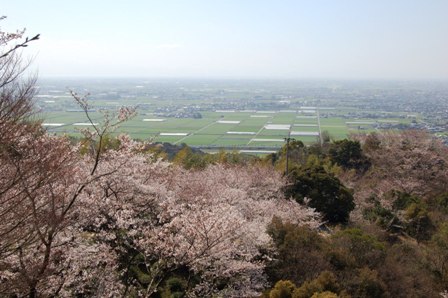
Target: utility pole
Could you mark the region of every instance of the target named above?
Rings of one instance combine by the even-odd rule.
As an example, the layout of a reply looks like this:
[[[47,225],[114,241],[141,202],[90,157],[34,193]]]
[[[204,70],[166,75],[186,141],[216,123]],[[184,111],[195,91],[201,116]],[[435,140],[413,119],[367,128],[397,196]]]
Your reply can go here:
[[[286,142],[286,162],[285,171],[285,175],[288,176],[289,172],[289,143],[291,140],[295,140],[295,139],[290,137],[290,131],[287,138],[284,138],[284,139]]]
[[[321,148],[323,145],[323,140],[321,128],[320,117],[319,111],[319,107],[316,108],[317,118],[318,125],[319,137]]]

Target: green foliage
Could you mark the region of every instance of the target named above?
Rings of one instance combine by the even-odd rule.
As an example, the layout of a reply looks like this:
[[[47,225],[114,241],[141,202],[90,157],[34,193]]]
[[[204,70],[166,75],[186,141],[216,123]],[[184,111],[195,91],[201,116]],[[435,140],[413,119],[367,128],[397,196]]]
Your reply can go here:
[[[321,237],[317,232],[308,228],[288,223],[283,223],[279,218],[274,218],[268,228],[268,233],[272,238],[277,251],[276,260],[267,265],[266,271],[271,281],[285,280],[289,280],[297,284],[301,284],[306,280],[315,277],[316,273],[330,268],[330,263],[325,259],[325,254],[328,244],[325,238]]]
[[[346,139],[336,141],[331,144],[329,150],[329,156],[332,162],[336,163],[346,169],[354,169],[362,171],[366,171],[370,166],[370,162],[367,157],[363,155],[360,143],[358,141],[354,141]]]
[[[308,154],[311,155],[311,154],[314,155],[318,156],[320,158],[324,156],[328,150],[328,144],[324,144],[324,146],[323,146],[319,143],[313,143],[315,144],[311,144],[307,149]]]
[[[269,154],[263,158],[264,163],[274,165],[276,169],[280,171],[284,171],[286,166],[286,161],[288,160],[289,167],[288,171],[296,165],[305,163],[308,155],[308,149],[301,140],[292,140],[287,144],[283,145],[281,149],[277,153]]]
[[[448,192],[446,192],[439,195],[435,198],[436,208],[437,208],[445,213],[448,213]]]
[[[293,292],[292,297],[341,297],[399,297],[434,297],[442,289],[438,286],[448,283],[448,224],[442,225],[437,233],[432,237],[427,246],[411,241],[407,244],[401,243],[391,246],[380,240],[372,234],[358,228],[349,228],[338,231],[331,236],[327,238],[305,228],[283,222],[274,218],[268,230],[278,251],[277,258],[266,267],[269,278],[273,281],[288,280],[300,286]],[[427,255],[429,262],[425,260],[423,249],[427,251]]]
[[[347,297],[346,292],[340,290],[340,286],[338,282],[335,274],[329,271],[323,271],[318,277],[312,280],[304,282],[301,286],[297,288],[294,283],[288,280],[281,280],[277,282],[272,290],[270,290],[268,295],[266,294],[261,297],[270,298],[307,298],[318,297],[322,298]],[[339,293],[342,295],[340,297],[335,293]]]
[[[376,224],[385,229],[389,227],[396,217],[391,210],[384,208],[378,200],[374,200],[374,206],[366,208],[363,211],[363,215],[364,219],[365,219]]]
[[[378,273],[376,270],[372,270],[368,268],[363,268],[358,271],[359,273],[357,277],[353,281],[352,285],[354,297],[365,298],[375,298],[386,297],[386,290],[387,286],[385,284],[378,275]]]
[[[330,291],[327,291],[319,293],[314,293],[312,297],[311,295],[311,298],[336,298],[340,297],[336,294]]]
[[[364,194],[371,190],[375,193],[386,193],[384,197],[368,199],[369,207],[360,211],[366,220],[377,225],[367,224],[354,218],[353,226],[348,225],[333,227],[337,231],[326,237],[273,220],[269,232],[279,252],[275,260],[268,265],[267,272],[271,281],[290,280],[298,286],[292,295],[303,295],[300,297],[338,297],[350,295],[354,297],[437,297],[448,283],[448,195],[444,187],[432,188],[431,180],[434,175],[427,175],[426,168],[419,167],[421,151],[415,156],[398,152],[395,156],[397,150],[409,150],[414,147],[412,137],[400,143],[400,148],[384,152],[387,144],[374,133],[364,139],[362,151],[358,143],[347,140],[321,146],[317,144],[309,147],[300,148],[300,162],[293,162],[289,176],[291,184],[285,188],[286,195],[317,209],[329,220],[328,214],[338,212],[338,205],[331,199],[337,191],[336,175],[357,185],[352,179],[362,179],[365,184],[359,187],[358,199],[364,199]],[[397,174],[404,182],[409,175],[420,175],[428,182],[420,187],[410,188],[414,192],[390,191],[393,187],[402,188],[395,180],[375,189],[375,183],[382,182],[384,178],[393,179],[396,158],[401,158],[412,172],[397,168]],[[316,276],[326,271],[332,273],[340,288],[325,291],[315,286]],[[365,173],[361,172],[366,161],[370,164],[363,151],[375,162],[375,167]],[[346,175],[351,169],[356,169],[358,175]],[[377,156],[384,156],[384,160],[376,161]],[[391,166],[382,168],[381,162]],[[334,168],[330,166],[335,164],[341,165]]]
[[[386,246],[385,244],[372,235],[368,234],[357,228],[349,228],[335,233],[332,237],[332,244],[335,249],[339,248],[340,249],[354,258],[355,263],[352,265],[358,268],[366,266],[376,266],[384,259]]]
[[[175,156],[172,162],[177,165],[183,166],[186,169],[204,169],[207,165],[208,164],[206,159],[201,155],[193,152],[191,148],[187,146],[186,146],[178,152]]]
[[[315,167],[323,167],[322,162],[322,160],[318,157],[320,156],[313,154],[309,154],[306,160],[306,167],[312,168]]]
[[[393,200],[393,202],[392,206],[394,210],[403,210],[407,208],[410,204],[415,203],[421,203],[421,199],[418,197],[408,193],[397,191],[391,191],[387,196],[389,200]]]
[[[385,209],[375,197],[373,200],[374,206],[366,208],[363,211],[364,218],[379,225],[382,228],[390,230],[394,230],[394,227],[398,227],[409,235],[419,241],[429,240],[435,229],[431,219],[427,204],[417,196],[402,192],[397,191],[393,191],[386,195],[389,199],[393,199],[393,210]]]
[[[343,272],[345,270],[350,270],[355,267],[356,267],[356,261],[355,259],[350,252],[346,248],[338,246],[339,245],[332,245],[328,251],[327,251],[325,256],[333,269]],[[333,241],[330,240],[330,246]]]
[[[317,293],[329,292],[334,294],[340,292],[340,286],[334,273],[327,271],[323,271],[315,280],[307,281],[294,291],[293,298],[308,298],[313,297]],[[316,296],[319,297],[333,297],[331,296]],[[328,293],[324,295],[328,295]]]
[[[412,203],[406,208],[405,213],[405,217],[410,220],[412,220],[418,218],[427,217],[428,211],[426,205],[420,202],[418,203]]]
[[[212,155],[207,155],[211,158],[209,158],[210,162],[214,162],[222,164],[234,165],[239,164],[244,164],[248,162],[250,158],[247,156],[241,154],[236,151],[231,152],[227,152],[223,150],[222,149],[219,153]]]
[[[368,158],[363,155],[359,142],[345,139],[345,140],[330,143],[330,135],[324,135],[323,144],[316,142],[306,147],[303,142],[299,140],[290,140],[289,145],[285,144],[278,153],[268,155],[264,158],[264,162],[272,164],[279,170],[283,171],[286,166],[286,158],[288,155],[289,170],[299,166],[303,166],[312,167],[321,166],[325,168],[327,172],[338,174],[342,169],[355,169],[362,172],[368,169],[370,165]]]
[[[430,218],[427,204],[423,200],[416,196],[407,193],[399,192],[395,192],[396,199],[393,203],[393,207],[397,210],[404,210],[404,216],[406,220],[405,225],[405,231],[412,237],[419,241],[429,240],[435,228]]]
[[[100,153],[102,153],[109,150],[116,150],[118,149],[120,145],[120,141],[115,137],[109,134],[104,134],[98,142],[94,142],[91,140],[85,139],[81,139],[80,142],[81,146],[80,147],[80,154],[83,155],[90,153],[97,152],[99,149]]]
[[[443,223],[440,227],[438,231],[433,235],[429,244],[429,249],[428,256],[430,261],[431,267],[437,278],[441,282],[446,285],[448,282],[448,223]]]
[[[131,274],[135,277],[138,282],[143,285],[149,284],[151,281],[151,276],[145,272],[145,270],[141,268],[137,265],[132,265],[131,267],[130,265],[130,270]]]
[[[350,212],[354,209],[355,205],[351,191],[347,188],[343,186],[341,182],[334,175],[329,173],[321,166],[312,165],[302,168],[296,167],[290,174],[292,184],[285,188],[285,193],[288,197],[292,197],[299,202],[304,203],[305,199],[309,200],[308,205],[323,214],[325,220],[333,224],[348,222]]]
[[[188,285],[187,281],[183,278],[174,276],[169,278],[165,281],[165,285],[161,290],[161,298],[181,298],[185,296],[185,293],[187,289]]]
[[[296,286],[291,281],[287,280],[280,280],[275,284],[274,288],[270,291],[269,296],[269,298],[292,298],[292,294],[296,288]]]
[[[293,154],[295,152],[300,153],[305,147],[304,143],[302,141],[298,140],[291,140],[289,143],[289,153]],[[285,155],[286,153],[287,144],[285,144],[280,151],[281,155]]]
[[[439,280],[435,280],[433,275],[434,269],[430,267],[425,259],[425,247],[421,244],[417,244],[413,241],[406,241],[396,243],[387,249],[386,253],[386,257],[382,265],[370,269],[378,271],[378,276],[387,286],[387,291],[390,297],[438,297],[438,294],[441,290],[439,286],[443,283]],[[431,256],[435,255],[433,250]]]
[[[169,156],[168,153],[163,150],[163,146],[160,144],[155,144],[157,145],[149,146],[146,149],[146,153],[150,154],[151,155],[153,160],[157,160],[160,159],[165,160],[169,160]]]
[[[444,223],[439,229],[433,236],[431,240],[431,244],[435,245],[439,248],[446,251],[448,254],[448,223]]]
[[[216,154],[208,154],[198,150],[194,150],[190,147],[185,144],[183,144],[181,149],[176,153],[172,159],[172,162],[177,165],[184,167],[186,169],[194,169],[199,170],[203,169],[209,165],[218,163],[222,164],[233,165],[239,164],[242,165],[246,165],[250,163],[254,163],[260,161],[260,159],[254,156],[241,154],[235,151],[231,152],[221,151]]]

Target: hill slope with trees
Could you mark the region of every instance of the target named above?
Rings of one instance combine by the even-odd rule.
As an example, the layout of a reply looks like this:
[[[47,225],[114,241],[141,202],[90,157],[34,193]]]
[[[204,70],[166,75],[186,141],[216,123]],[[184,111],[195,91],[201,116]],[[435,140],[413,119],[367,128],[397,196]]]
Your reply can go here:
[[[305,146],[299,141],[292,141],[277,153],[261,158],[251,158],[235,153],[222,152],[213,156],[192,150],[186,146],[163,152],[163,147],[136,141],[125,135],[114,136],[113,130],[136,113],[133,108],[122,107],[115,114],[105,113],[102,122],[82,131],[83,137],[75,142],[66,136],[49,135],[42,127],[34,112],[35,80],[24,77],[27,65],[23,63],[19,50],[39,37],[22,39],[24,32],[8,33],[0,32],[0,297],[315,297],[436,297],[448,291],[448,193],[447,148],[432,136],[420,131],[385,132],[353,136],[349,139]],[[73,98],[89,118],[90,103],[86,97],[72,93]]]

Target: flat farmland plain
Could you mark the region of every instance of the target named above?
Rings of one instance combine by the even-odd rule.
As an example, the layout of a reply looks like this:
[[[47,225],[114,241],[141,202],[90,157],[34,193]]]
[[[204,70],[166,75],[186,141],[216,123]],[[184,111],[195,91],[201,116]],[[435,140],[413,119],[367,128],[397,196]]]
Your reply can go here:
[[[112,134],[125,133],[136,139],[177,144],[185,144],[206,149],[249,150],[253,148],[271,150],[280,148],[289,136],[308,144],[319,142],[322,132],[328,133],[334,140],[346,138],[350,133],[369,132],[399,124],[408,125],[414,119],[408,118],[405,113],[392,113],[386,114],[349,107],[304,107],[293,101],[283,108],[269,108],[268,106],[279,102],[270,100],[262,103],[267,106],[255,109],[227,108],[225,100],[217,103],[204,100],[160,100],[156,97],[145,97],[141,96],[115,100],[91,100],[92,109],[89,113],[91,119],[95,124],[102,125],[105,112],[113,116],[120,106],[134,106],[137,110],[136,116],[120,125]],[[43,125],[49,132],[79,137],[81,129],[89,128],[88,118],[68,96],[48,96],[42,95],[36,101],[42,112],[37,116],[42,119]],[[224,108],[212,108],[213,104]],[[178,113],[179,109],[188,113]],[[359,117],[359,115],[369,115],[369,117]]]
[[[352,119],[341,116],[332,116],[304,115],[298,111],[292,112],[270,111],[266,114],[261,111],[257,113],[235,111],[223,113],[218,111],[203,112],[201,119],[185,118],[161,117],[152,112],[145,111],[138,113],[135,117],[121,125],[113,134],[126,133],[133,138],[158,142],[168,142],[176,144],[186,143],[191,146],[206,147],[224,147],[228,148],[253,147],[281,147],[284,143],[284,139],[292,133],[292,137],[308,144],[319,141],[319,137],[314,135],[326,131],[335,139],[345,138],[350,133],[375,131],[378,125],[386,122],[395,123],[409,123],[410,120],[399,118],[392,118],[380,121],[376,119]],[[43,124],[49,132],[79,136],[79,130],[87,127],[88,119],[82,112],[64,111],[48,112],[43,115]],[[93,112],[89,115],[95,123],[101,124],[104,115],[98,112]]]

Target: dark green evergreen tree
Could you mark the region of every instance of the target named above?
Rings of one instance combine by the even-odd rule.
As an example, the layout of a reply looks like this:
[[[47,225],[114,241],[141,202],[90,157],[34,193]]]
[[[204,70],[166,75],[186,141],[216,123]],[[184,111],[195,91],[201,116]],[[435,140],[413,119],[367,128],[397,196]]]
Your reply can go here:
[[[327,173],[323,167],[319,165],[317,166],[311,166],[303,168],[297,167],[292,171],[290,175],[292,183],[285,189],[287,196],[295,198],[298,202],[307,204],[323,214],[325,220],[333,224],[340,223],[347,223],[348,221],[350,212],[354,209],[355,205],[353,198],[352,192],[341,183],[337,177],[330,173]]]

